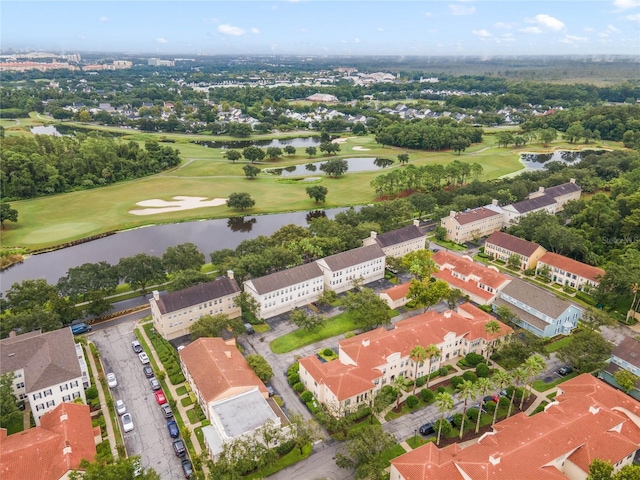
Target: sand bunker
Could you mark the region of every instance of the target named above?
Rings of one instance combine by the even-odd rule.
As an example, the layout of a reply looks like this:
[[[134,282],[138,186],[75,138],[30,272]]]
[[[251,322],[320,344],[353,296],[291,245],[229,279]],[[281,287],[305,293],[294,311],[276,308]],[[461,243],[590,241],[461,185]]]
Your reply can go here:
[[[167,201],[159,199],[152,199],[139,202],[136,205],[143,207],[151,207],[137,210],[130,210],[129,213],[136,215],[151,215],[155,214],[194,209],[198,208],[220,206],[226,204],[226,199],[222,198],[216,198],[209,200],[205,197],[174,196],[172,201]]]
[[[371,150],[369,148],[365,148],[360,146],[354,146],[352,149],[356,151],[367,151]]]
[[[347,140],[355,138],[358,138],[356,137],[348,137],[344,138],[339,138],[332,140],[332,143],[342,144],[347,142]]]

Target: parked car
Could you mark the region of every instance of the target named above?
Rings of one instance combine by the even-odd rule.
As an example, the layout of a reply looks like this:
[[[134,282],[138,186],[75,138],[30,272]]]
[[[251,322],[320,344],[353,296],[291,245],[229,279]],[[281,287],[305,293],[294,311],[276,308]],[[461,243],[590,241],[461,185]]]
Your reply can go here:
[[[155,397],[158,404],[161,405],[166,404],[167,402],[166,397],[162,390],[157,390],[155,393]]]
[[[433,434],[435,433],[434,422],[430,422],[423,425],[419,428],[419,433],[424,436],[428,435]]]
[[[144,352],[142,352],[138,354],[138,356],[141,362],[145,365],[150,363],[149,359],[146,353]]]
[[[132,431],[134,429],[134,425],[132,419],[132,415],[129,413],[125,413],[122,417],[123,430],[125,433],[128,432]]]
[[[485,396],[483,399],[483,403],[485,403],[491,401],[495,402],[497,404],[499,401],[499,396],[497,395],[491,395],[489,396]]]
[[[185,478],[189,479],[193,473],[193,468],[191,463],[189,459],[184,459],[181,463],[181,465]]]
[[[247,334],[251,334],[255,333],[255,331],[253,327],[250,323],[244,323],[245,331],[246,329]]]
[[[175,420],[171,420],[167,422],[167,426],[169,433],[172,438],[176,438],[179,437],[179,429]]]
[[[85,323],[80,323],[76,324],[70,326],[71,330],[73,334],[73,335],[77,335],[85,333],[91,331],[91,326]]]
[[[161,405],[161,409],[163,413],[165,418],[169,418],[173,417],[173,413],[171,408],[169,404],[167,403]]]
[[[266,385],[267,390],[270,397],[275,395],[275,391],[273,387],[270,385]]]
[[[161,389],[161,385],[158,380],[154,377],[153,377],[149,379],[150,384],[153,390],[156,391]]]
[[[148,365],[146,365],[143,367],[143,371],[146,377],[146,378],[150,378],[154,377],[154,373],[152,367]]]
[[[139,341],[138,340],[134,340],[133,342],[132,340],[132,347],[135,353],[138,354],[144,351]]]
[[[107,374],[107,382],[109,387],[111,388],[115,388],[117,385],[117,379],[114,373],[112,372]]]
[[[126,413],[126,406],[123,400],[117,400],[115,404],[118,415],[122,415]]]
[[[182,439],[178,438],[177,438],[173,440],[173,448],[176,455],[180,457],[184,457],[186,454],[186,448],[184,443]]]
[[[561,376],[565,376],[573,372],[573,371],[572,367],[568,366],[562,366],[557,372],[557,374]]]

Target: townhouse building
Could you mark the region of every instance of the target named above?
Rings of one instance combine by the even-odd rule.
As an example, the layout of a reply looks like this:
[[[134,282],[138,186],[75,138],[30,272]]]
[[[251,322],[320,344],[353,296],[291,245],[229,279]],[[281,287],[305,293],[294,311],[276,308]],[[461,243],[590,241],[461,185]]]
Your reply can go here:
[[[376,232],[372,231],[371,236],[363,240],[363,246],[367,246],[376,243],[381,247],[387,257],[394,257],[399,258],[413,251],[421,250],[425,248],[426,240],[426,234],[419,229],[419,220],[414,220],[413,224],[405,227],[378,235]]]
[[[483,265],[475,262],[468,256],[459,256],[446,251],[439,251],[432,256],[439,269],[433,276],[448,283],[452,289],[459,289],[464,295],[468,295],[470,300],[480,304],[487,304],[492,303],[503,288],[511,281],[511,277],[500,273],[496,267]]]
[[[244,282],[244,291],[255,299],[259,306],[259,316],[264,319],[268,319],[280,314],[288,312],[294,309],[317,301],[324,291],[324,273],[315,261],[261,277],[248,280]]]
[[[614,376],[617,371],[621,369],[626,370],[640,378],[640,342],[634,338],[630,337],[624,337],[614,349],[607,365],[605,369],[598,374],[599,377],[608,383],[618,387],[617,383]],[[635,388],[628,392],[628,394],[640,401],[640,379],[636,384]]]
[[[410,300],[408,296],[409,289],[411,285],[411,282],[406,282],[381,291],[380,290],[379,297],[386,302],[390,309],[395,309],[403,306],[407,304]]]
[[[446,239],[459,243],[463,243],[483,237],[501,229],[504,223],[502,209],[498,204],[497,200],[494,200],[491,205],[468,210],[469,211],[461,212],[450,211],[450,215],[441,219],[441,226],[446,229]]]
[[[398,375],[414,380],[439,369],[443,363],[473,352],[483,355],[487,353],[487,348],[512,333],[512,329],[499,321],[500,331],[490,335],[484,330],[487,323],[496,319],[471,304],[459,305],[457,311],[447,311],[443,313],[432,311],[397,322],[391,330],[380,328],[340,341],[338,359],[323,363],[315,354],[299,360],[299,372],[300,380],[319,403],[324,404],[335,416],[347,414],[368,403],[383,386],[391,384]],[[435,345],[440,351],[440,356],[418,364],[411,359],[411,350],[418,345],[426,346]]]
[[[503,206],[504,217],[503,221],[505,226],[513,225],[518,223],[520,219],[532,213],[539,212],[545,212],[552,215],[556,213],[557,203],[554,198],[548,195],[542,195],[528,199],[508,205]]]
[[[581,187],[576,184],[576,178],[571,178],[569,182],[551,187],[539,187],[538,191],[529,194],[528,198],[532,199],[541,196],[546,195],[552,198],[556,201],[556,212],[562,211],[566,203],[572,200],[579,200],[582,191]]]
[[[350,250],[317,260],[317,264],[323,272],[325,289],[329,289],[339,293],[343,292],[354,287],[354,281],[366,284],[384,278],[385,267],[386,263],[386,255],[378,243],[361,247]]]
[[[157,291],[153,291],[153,297],[149,300],[154,326],[157,332],[161,334],[164,339],[171,340],[189,334],[191,325],[200,318],[205,315],[225,314],[232,318],[241,317],[240,307],[235,304],[236,297],[240,294],[240,290],[234,278],[232,271],[228,271],[226,277],[219,277],[214,281],[201,284],[178,291],[162,294]]]
[[[82,349],[75,344],[70,328],[64,328],[44,333],[36,331],[16,336],[13,331],[8,338],[0,340],[0,374],[12,374],[14,392],[17,398],[28,403],[36,424],[40,425],[41,418],[61,404],[72,402],[78,398],[86,403],[85,389],[91,385]]]
[[[536,243],[525,240],[503,232],[498,231],[493,233],[486,239],[484,247],[484,253],[491,256],[494,259],[502,261],[506,263],[511,257],[515,255],[519,257],[520,269],[524,270],[536,268],[538,260],[546,253],[546,249]]]
[[[605,270],[572,259],[552,252],[547,252],[538,261],[536,267],[537,274],[541,274],[546,270],[550,279],[555,283],[573,288],[577,290],[587,291],[598,286],[600,282],[600,278],[605,275]]]

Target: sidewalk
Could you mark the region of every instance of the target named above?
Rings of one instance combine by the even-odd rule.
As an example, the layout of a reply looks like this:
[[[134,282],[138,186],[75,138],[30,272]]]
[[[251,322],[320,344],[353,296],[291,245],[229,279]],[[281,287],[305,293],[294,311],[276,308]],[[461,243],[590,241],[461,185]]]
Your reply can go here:
[[[105,394],[103,390],[103,385],[99,380],[100,374],[92,354],[87,344],[83,346],[94,376],[95,385],[97,389],[99,397],[102,413],[105,420],[105,425],[107,432],[107,439],[109,442],[113,456],[117,459],[118,458],[118,454],[116,446],[116,438],[109,411]],[[104,372],[103,366],[101,365],[101,371]]]

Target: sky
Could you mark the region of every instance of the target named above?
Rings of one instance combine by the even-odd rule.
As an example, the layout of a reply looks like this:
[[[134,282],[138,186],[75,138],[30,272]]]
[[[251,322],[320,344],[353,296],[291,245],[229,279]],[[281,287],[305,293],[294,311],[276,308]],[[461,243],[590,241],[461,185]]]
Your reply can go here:
[[[377,0],[362,1],[340,0],[185,1],[173,0],[158,1],[100,0],[58,1],[2,0],[0,7],[0,46],[3,50],[16,49],[74,52],[115,52],[163,55],[247,55],[270,54],[321,55],[570,55],[576,54],[619,55],[640,55],[640,0],[417,0],[413,1]]]

